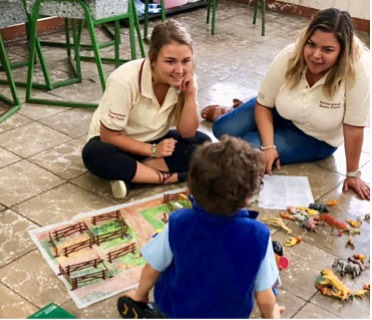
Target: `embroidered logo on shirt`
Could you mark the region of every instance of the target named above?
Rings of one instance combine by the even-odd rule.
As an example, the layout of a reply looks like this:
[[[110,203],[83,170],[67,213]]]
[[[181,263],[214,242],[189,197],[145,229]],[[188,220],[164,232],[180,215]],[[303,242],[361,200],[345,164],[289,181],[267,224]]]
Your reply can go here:
[[[115,120],[124,121],[126,117],[126,114],[116,113],[110,110],[108,112],[108,116],[113,119]]]
[[[329,109],[339,109],[341,108],[341,104],[340,102],[336,103],[331,103],[323,101],[320,101],[319,106],[319,107]]]

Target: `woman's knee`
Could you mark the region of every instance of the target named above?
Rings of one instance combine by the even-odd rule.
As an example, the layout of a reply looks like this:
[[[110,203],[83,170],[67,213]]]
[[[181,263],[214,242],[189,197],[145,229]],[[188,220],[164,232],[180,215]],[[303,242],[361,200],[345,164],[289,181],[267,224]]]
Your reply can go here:
[[[202,143],[212,141],[211,137],[205,133],[201,132],[202,131],[197,131],[195,135],[195,140],[196,144],[204,144]]]

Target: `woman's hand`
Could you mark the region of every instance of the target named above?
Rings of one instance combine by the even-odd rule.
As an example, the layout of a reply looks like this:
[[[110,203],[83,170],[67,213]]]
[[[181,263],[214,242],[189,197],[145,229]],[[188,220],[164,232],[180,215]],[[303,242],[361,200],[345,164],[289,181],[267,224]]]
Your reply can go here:
[[[276,149],[272,148],[274,149],[271,149],[263,151],[263,160],[266,174],[272,175],[272,168],[274,164],[274,162],[276,167],[279,171],[281,168],[279,156],[279,155]]]
[[[184,78],[181,84],[178,89],[186,95],[184,96],[195,94],[195,89],[193,76],[191,73],[187,73],[184,77]]]
[[[361,199],[370,200],[370,188],[364,181],[357,177],[348,177],[344,180],[343,187],[343,192],[348,192],[349,188],[353,190]]]
[[[176,140],[172,138],[167,138],[169,139],[165,139],[158,143],[156,147],[155,157],[157,158],[161,158],[165,157],[170,156],[173,154],[177,140]]]

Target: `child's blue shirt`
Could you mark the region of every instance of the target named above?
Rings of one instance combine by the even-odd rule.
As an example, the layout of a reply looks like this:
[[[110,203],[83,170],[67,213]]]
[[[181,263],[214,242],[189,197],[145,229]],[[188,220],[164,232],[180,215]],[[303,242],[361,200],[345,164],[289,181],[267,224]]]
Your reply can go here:
[[[255,291],[262,291],[272,287],[278,277],[278,272],[272,247],[269,229],[263,224],[249,217],[248,211],[242,210],[232,217],[213,216],[207,213],[201,208],[194,204],[192,209],[181,209],[171,214],[169,224],[158,235],[142,248],[142,254],[149,264],[155,269],[162,272],[155,286],[155,302],[158,307],[167,317],[210,318],[249,317],[253,307],[253,295]]]

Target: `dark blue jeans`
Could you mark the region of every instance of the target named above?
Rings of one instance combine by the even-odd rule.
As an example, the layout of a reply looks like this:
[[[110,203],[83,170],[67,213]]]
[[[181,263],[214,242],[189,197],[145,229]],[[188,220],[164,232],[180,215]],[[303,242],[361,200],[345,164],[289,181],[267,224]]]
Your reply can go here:
[[[277,148],[281,164],[287,164],[305,162],[324,159],[333,154],[337,148],[306,134],[295,126],[292,122],[286,119],[282,118],[274,107],[273,112],[274,134],[274,142]],[[253,98],[239,107],[225,114],[215,121],[212,128],[213,133],[218,139],[225,134],[242,138],[251,144],[254,148],[260,148],[262,142],[257,127],[254,114],[254,106],[257,98]]]

